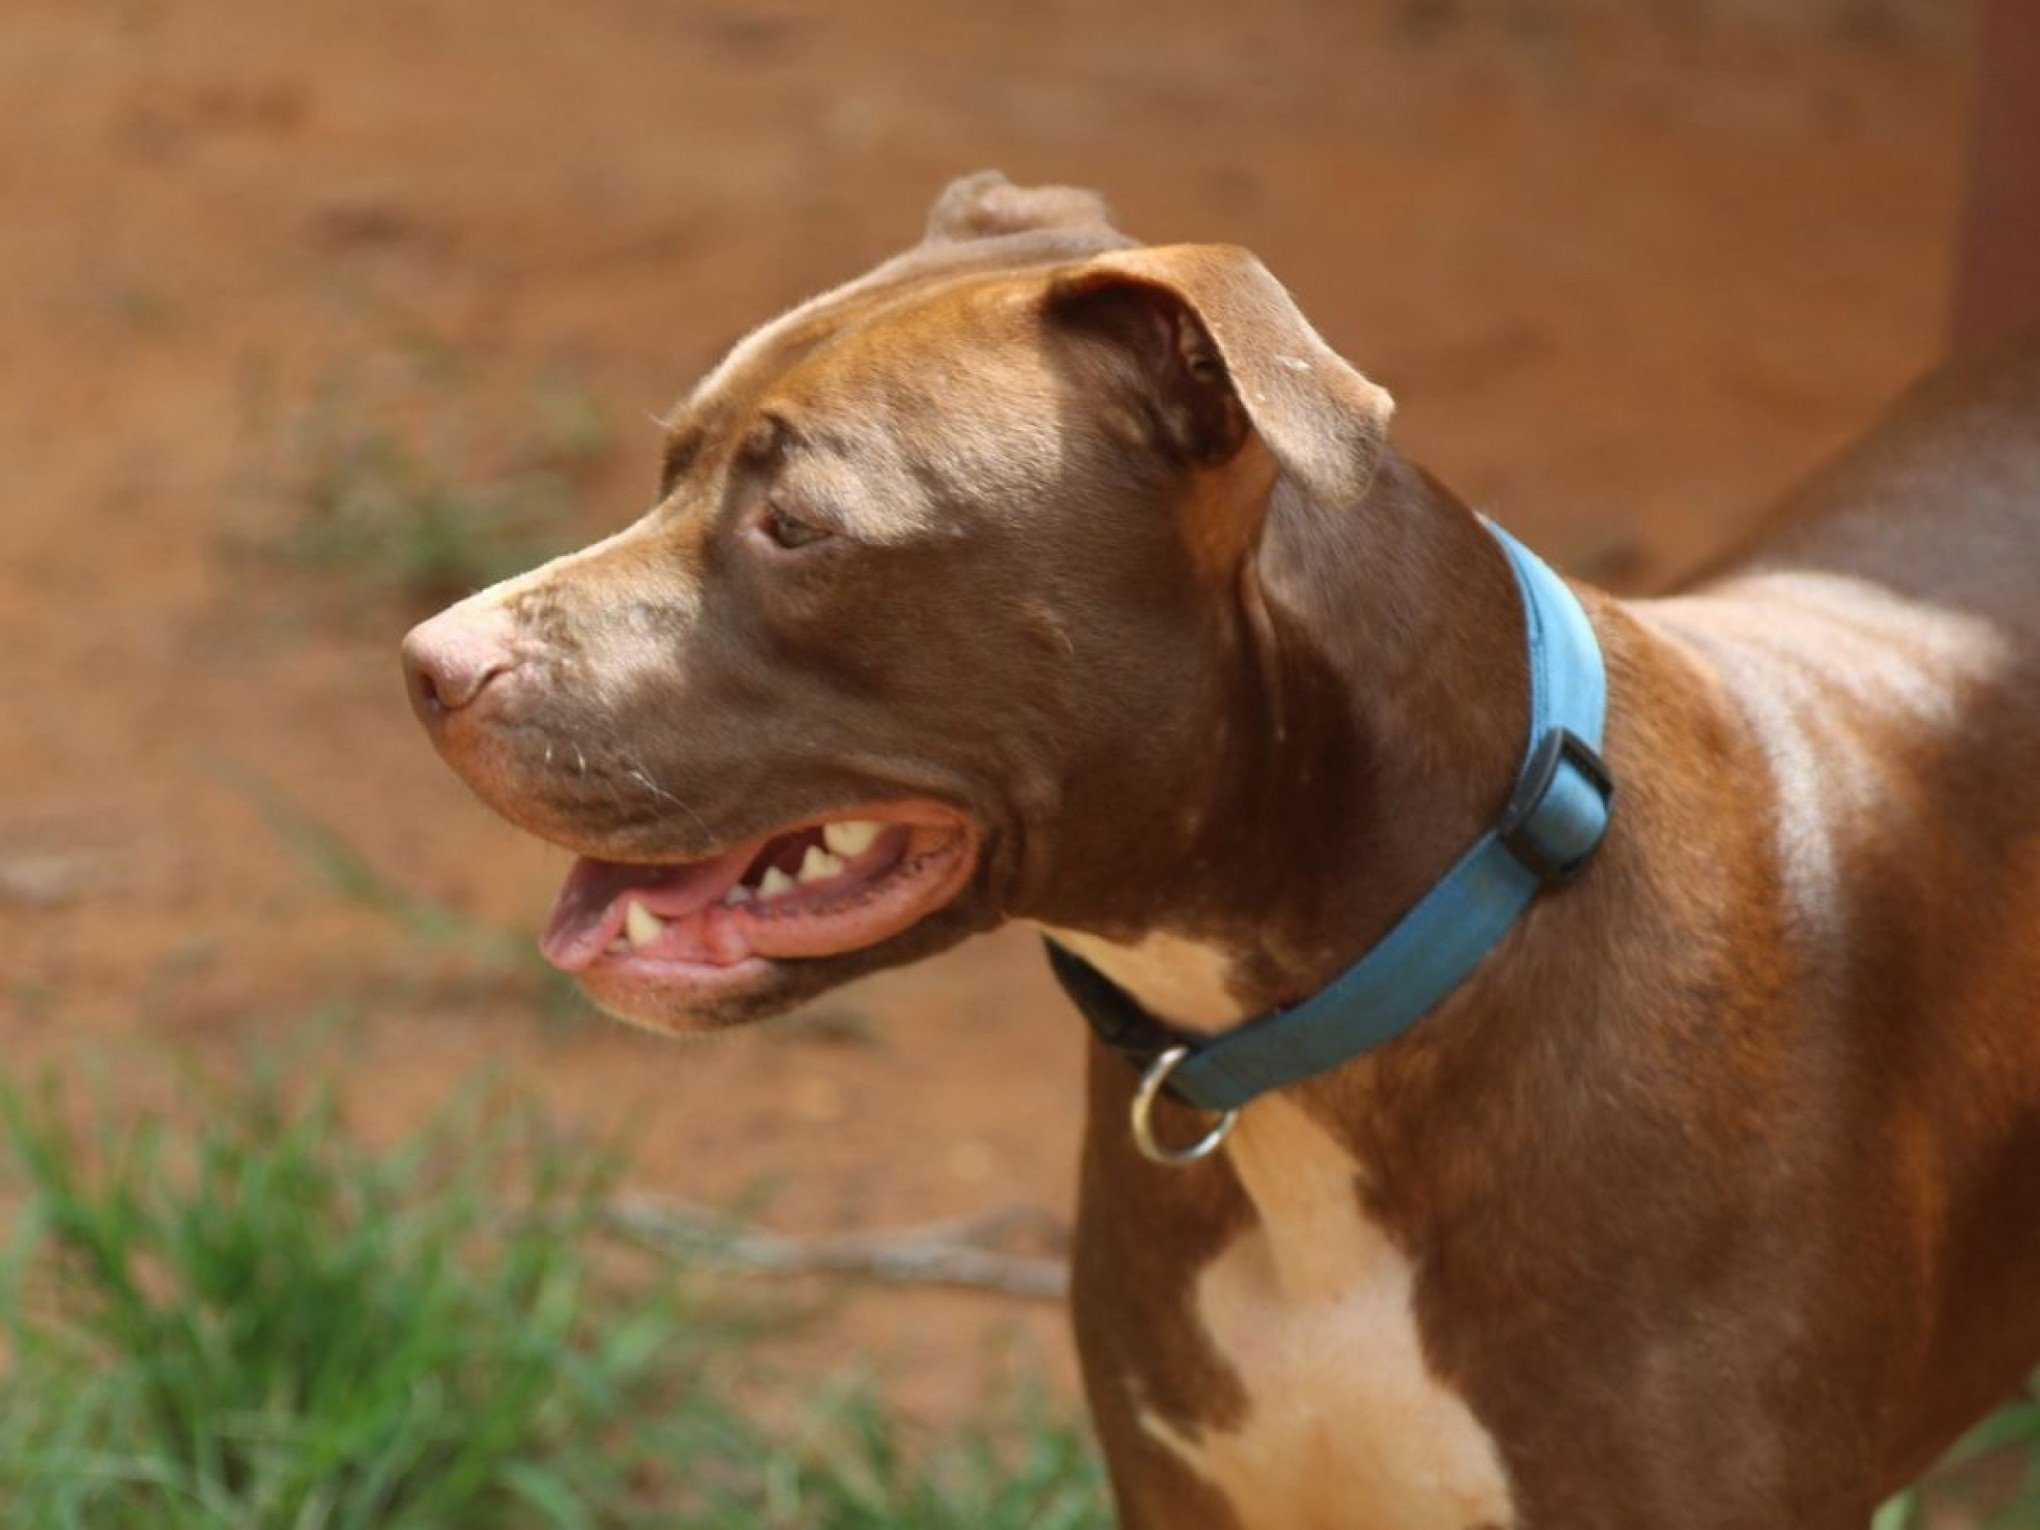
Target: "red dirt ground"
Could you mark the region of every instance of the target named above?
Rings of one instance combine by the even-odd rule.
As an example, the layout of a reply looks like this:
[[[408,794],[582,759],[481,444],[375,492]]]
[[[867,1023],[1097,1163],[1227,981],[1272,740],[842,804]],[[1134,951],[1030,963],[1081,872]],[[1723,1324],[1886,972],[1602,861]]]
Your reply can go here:
[[[659,412],[747,325],[908,241],[945,178],[978,167],[1100,186],[1138,234],[1254,245],[1338,346],[1398,395],[1405,447],[1572,567],[1632,588],[1671,578],[1728,538],[1937,352],[1964,106],[1967,35],[1928,0],[1533,0],[1131,5],[505,0],[11,0],[0,33],[0,474],[0,1039],[17,1074],[47,1059],[98,1058],[135,1097],[175,1099],[174,1048],[230,1063],[339,999],[359,1007],[306,1056],[344,1079],[366,1131],[393,1135],[479,1067],[495,1065],[571,1123],[642,1123],[638,1184],[709,1201],[769,1182],[777,1225],[818,1230],[945,1216],[1013,1201],[1068,1208],[1078,1119],[1079,1032],[1020,931],[844,993],[825,1007],[869,1031],[862,1044],[796,1026],[673,1045],[599,1022],[544,1027],[526,997],[463,991],[413,938],[334,896],[262,821],[243,778],[252,774],[316,811],[393,881],[468,914],[535,929],[565,864],[479,809],[435,759],[405,710],[393,646],[411,613],[249,551],[299,523],[289,444],[323,389],[413,435],[514,452],[534,377],[570,375],[620,428],[613,459],[584,485],[589,531],[634,516],[654,481]],[[912,1404],[938,1412],[976,1391],[986,1336],[1017,1324],[1056,1376],[1068,1375],[1060,1315],[984,1297],[859,1294],[810,1347],[816,1362],[863,1356]]]

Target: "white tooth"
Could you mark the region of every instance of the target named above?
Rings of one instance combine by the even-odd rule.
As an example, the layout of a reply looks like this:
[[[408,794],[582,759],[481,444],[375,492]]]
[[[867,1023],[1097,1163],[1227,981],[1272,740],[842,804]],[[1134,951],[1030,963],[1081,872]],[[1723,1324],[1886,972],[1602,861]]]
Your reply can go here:
[[[751,901],[754,895],[750,887],[740,881],[731,886],[724,894],[721,901],[727,906],[736,906]]]
[[[794,879],[777,866],[768,868],[761,880],[759,887],[760,896],[769,899],[791,890],[795,885]]]
[[[627,904],[625,927],[630,943],[636,947],[646,946],[657,939],[665,927],[665,921],[645,907],[641,902],[634,899]]]
[[[846,859],[853,859],[867,851],[883,831],[882,823],[869,820],[831,821],[823,826],[823,839],[829,851]]]
[[[630,944],[626,939],[619,937],[612,940],[606,950],[607,954],[616,955],[627,953],[630,949]]]
[[[806,882],[825,880],[843,871],[844,862],[818,845],[810,844],[807,849],[799,873],[799,880]]]

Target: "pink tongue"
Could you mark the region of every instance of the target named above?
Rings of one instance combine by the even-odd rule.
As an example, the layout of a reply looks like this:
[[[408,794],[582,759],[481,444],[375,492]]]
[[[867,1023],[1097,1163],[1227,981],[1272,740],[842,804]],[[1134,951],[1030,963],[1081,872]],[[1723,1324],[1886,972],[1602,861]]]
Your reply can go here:
[[[651,911],[667,918],[683,917],[716,900],[741,873],[752,852],[736,851],[709,861],[677,866],[652,866],[578,858],[564,883],[539,944],[543,955],[556,965],[572,972],[591,964],[623,930],[625,893],[637,895]]]

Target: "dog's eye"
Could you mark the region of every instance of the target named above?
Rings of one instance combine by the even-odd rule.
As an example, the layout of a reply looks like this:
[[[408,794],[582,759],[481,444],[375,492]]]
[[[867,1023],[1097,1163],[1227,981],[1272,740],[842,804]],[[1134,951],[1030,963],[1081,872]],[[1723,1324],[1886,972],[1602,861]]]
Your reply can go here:
[[[830,533],[824,529],[790,515],[779,506],[767,504],[760,525],[763,532],[775,545],[788,550],[797,549],[826,538]]]

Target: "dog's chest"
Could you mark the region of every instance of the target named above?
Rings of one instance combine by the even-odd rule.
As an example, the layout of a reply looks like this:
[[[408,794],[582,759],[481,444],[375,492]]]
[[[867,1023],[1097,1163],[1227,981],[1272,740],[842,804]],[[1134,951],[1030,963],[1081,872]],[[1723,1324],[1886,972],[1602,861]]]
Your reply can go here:
[[[1243,1530],[1484,1530],[1513,1523],[1507,1479],[1495,1443],[1463,1400],[1433,1373],[1425,1358],[1412,1307],[1414,1268],[1360,1206],[1356,1166],[1336,1143],[1285,1101],[1258,1101],[1240,1134],[1234,1161],[1264,1214],[1263,1223],[1242,1234],[1202,1271],[1195,1284],[1194,1317],[1210,1347],[1235,1375],[1246,1397],[1246,1410],[1223,1427],[1183,1427],[1150,1414],[1145,1427],[1227,1498]]]

